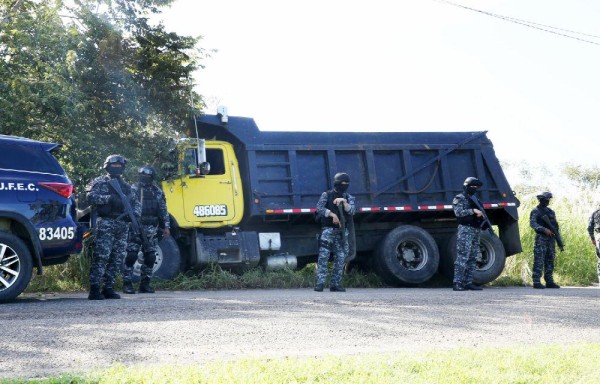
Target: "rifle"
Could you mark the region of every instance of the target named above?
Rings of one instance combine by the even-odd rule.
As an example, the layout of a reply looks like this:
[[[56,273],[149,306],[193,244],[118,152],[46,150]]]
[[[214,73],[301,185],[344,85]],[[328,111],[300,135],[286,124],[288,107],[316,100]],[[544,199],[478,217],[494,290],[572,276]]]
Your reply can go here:
[[[142,242],[142,246],[144,250],[144,253],[150,249],[150,244],[148,239],[136,216],[135,215],[128,199],[124,194],[117,179],[110,179],[109,183],[117,193],[122,201],[125,211],[125,212],[129,217],[131,221],[131,226],[135,233],[140,235]]]
[[[346,241],[346,235],[345,231],[346,227],[346,220],[344,214],[344,206],[343,202],[341,202],[337,205],[338,209],[339,219],[340,223],[340,227],[342,231],[342,237],[344,241],[345,243]]]
[[[546,224],[553,233],[553,237],[555,235],[557,244],[561,252],[564,251],[564,244],[562,240],[562,238],[557,228],[553,225],[548,216],[549,215],[545,215],[541,217],[542,221]]]
[[[495,236],[495,233],[492,227],[492,224],[489,219],[484,209],[479,201],[476,196],[466,194],[468,197],[482,213],[483,217],[483,222],[481,223],[481,227],[482,227],[487,224],[487,229],[492,236]]]

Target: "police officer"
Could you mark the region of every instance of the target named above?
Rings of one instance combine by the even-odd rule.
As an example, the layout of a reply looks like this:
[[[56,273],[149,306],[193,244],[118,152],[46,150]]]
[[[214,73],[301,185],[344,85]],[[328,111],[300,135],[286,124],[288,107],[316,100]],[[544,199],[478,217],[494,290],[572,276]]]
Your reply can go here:
[[[342,232],[338,205],[343,206],[343,215],[347,222],[352,219],[355,211],[355,198],[346,192],[349,186],[350,178],[348,174],[344,173],[337,173],[334,177],[334,188],[322,194],[317,204],[317,214],[321,216],[322,231],[319,242],[319,250],[317,274],[317,281],[314,290],[319,292],[323,291],[326,278],[328,274],[328,264],[330,252],[334,252],[334,262],[331,280],[330,292],[345,292],[345,290],[341,285],[344,264],[349,252],[348,233],[348,227],[345,228],[345,233]]]
[[[129,201],[136,215],[140,216],[141,208],[131,189],[130,185],[123,180],[122,176],[127,161],[122,155],[111,155],[106,158],[104,165],[107,175],[96,178],[89,184],[87,198],[90,203],[96,207],[98,217],[93,257],[90,270],[90,291],[88,299],[92,300],[113,299],[121,298],[114,290],[115,279],[125,256],[128,232],[129,218],[125,211],[123,202],[117,192],[109,183],[112,179],[117,181],[123,193]]]
[[[157,174],[153,167],[147,165],[139,169],[139,182],[132,185],[132,190],[140,200],[141,206],[141,227],[144,232],[149,243],[149,249],[143,249],[141,235],[130,232],[125,261],[124,272],[123,276],[124,280],[123,292],[127,294],[134,294],[135,291],[132,284],[133,272],[133,266],[138,258],[138,254],[141,248],[143,251],[143,263],[141,266],[141,281],[139,287],[139,293],[154,293],[155,291],[150,285],[154,265],[156,258],[156,252],[158,245],[158,231],[162,230],[164,236],[170,236],[170,221],[167,209],[165,196],[161,189],[153,183]]]
[[[532,275],[533,283],[533,288],[539,289],[548,288],[561,288],[555,283],[553,278],[555,255],[556,234],[549,227],[548,223],[546,223],[544,217],[547,216],[551,225],[558,231],[559,227],[556,219],[556,215],[554,211],[548,207],[553,193],[545,191],[536,196],[540,203],[530,212],[530,225],[536,233],[534,243],[534,259]],[[541,277],[543,271],[546,287],[541,282]]]
[[[463,193],[457,195],[453,200],[453,209],[458,222],[457,243],[457,255],[454,268],[453,289],[455,291],[475,290],[478,291],[483,289],[473,283],[473,275],[475,268],[476,259],[480,251],[480,237],[481,227],[483,220],[483,212],[479,210],[473,200],[476,199],[475,192],[484,184],[475,177],[467,177],[463,184]]]
[[[593,245],[595,246],[596,254],[598,258],[597,270],[599,282],[600,284],[600,208],[599,210],[594,211],[589,220],[588,227],[587,229]]]

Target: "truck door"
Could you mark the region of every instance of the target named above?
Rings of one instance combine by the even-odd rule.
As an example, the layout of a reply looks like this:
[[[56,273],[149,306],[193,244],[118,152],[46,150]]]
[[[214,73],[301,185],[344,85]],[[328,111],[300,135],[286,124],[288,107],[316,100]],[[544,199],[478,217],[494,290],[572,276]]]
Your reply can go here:
[[[243,212],[241,186],[237,164],[233,151],[225,144],[213,144],[205,149],[207,160],[210,164],[210,171],[207,175],[195,176],[196,152],[195,148],[188,148],[184,154],[184,162],[188,175],[184,179],[181,190],[184,214],[186,221],[196,227],[207,227],[211,228],[235,224],[240,221]]]

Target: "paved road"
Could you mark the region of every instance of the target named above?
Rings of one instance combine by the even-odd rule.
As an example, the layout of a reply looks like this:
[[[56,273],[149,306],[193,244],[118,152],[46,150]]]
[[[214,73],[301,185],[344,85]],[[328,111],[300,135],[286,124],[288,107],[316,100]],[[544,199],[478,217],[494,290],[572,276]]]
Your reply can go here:
[[[25,296],[10,304],[0,305],[0,323],[2,327],[2,351],[0,355],[0,377],[37,377],[107,367],[114,361],[130,364],[200,363],[212,359],[251,356],[312,356],[328,354],[356,354],[370,352],[416,351],[429,349],[526,344],[600,342],[600,288],[566,288],[540,291],[529,288],[490,288],[480,292],[454,292],[449,289],[349,289],[347,293],[314,292],[308,289],[279,290],[159,292],[153,295],[130,295],[121,300],[88,301],[85,294],[62,294],[45,297]]]

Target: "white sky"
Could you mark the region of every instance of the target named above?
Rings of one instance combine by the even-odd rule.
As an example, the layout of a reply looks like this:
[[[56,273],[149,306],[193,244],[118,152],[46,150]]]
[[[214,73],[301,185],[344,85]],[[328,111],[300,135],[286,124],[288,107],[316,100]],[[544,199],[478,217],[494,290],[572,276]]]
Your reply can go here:
[[[253,117],[261,130],[384,131],[488,131],[498,156],[502,161],[556,164],[567,162],[589,166],[600,156],[597,131],[600,100],[600,46],[565,38],[431,0],[312,0],[296,1],[258,0],[178,0],[162,15],[168,29],[184,35],[202,36],[202,48],[219,50],[196,75],[197,91],[206,97],[210,108],[206,113],[214,113],[217,104],[227,106],[230,115]],[[600,2],[588,0],[452,0],[460,4],[506,16],[600,36]],[[580,37],[600,43],[600,38]]]

